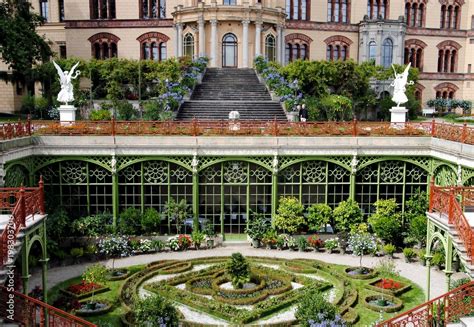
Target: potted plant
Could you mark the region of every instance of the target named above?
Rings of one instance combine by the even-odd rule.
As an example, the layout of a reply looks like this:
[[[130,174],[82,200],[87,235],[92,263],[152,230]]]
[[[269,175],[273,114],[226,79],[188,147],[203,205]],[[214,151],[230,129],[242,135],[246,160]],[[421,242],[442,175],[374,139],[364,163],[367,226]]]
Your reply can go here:
[[[300,252],[304,252],[306,249],[308,245],[308,242],[305,237],[302,236],[297,239],[297,243],[298,249]]]
[[[200,247],[205,238],[205,234],[204,233],[199,231],[200,230],[194,230],[191,235],[191,239],[193,244],[194,244],[196,250],[199,250]]]
[[[260,247],[260,243],[262,240],[266,232],[270,229],[270,225],[268,221],[263,214],[257,213],[253,213],[253,216],[249,223],[247,229],[246,227],[246,232],[249,237],[252,241],[252,246],[256,248]]]
[[[408,263],[412,262],[416,257],[416,252],[411,248],[405,248],[404,247],[403,252],[405,259],[405,261]]]
[[[299,248],[298,247],[297,241],[295,237],[289,236],[287,243],[288,248],[294,251],[295,251]]]
[[[207,223],[204,228],[203,231],[206,237],[206,245],[209,249],[214,247],[214,241],[216,234],[214,228],[214,226],[208,223]]]
[[[279,234],[277,238],[276,245],[277,249],[282,250],[288,246],[288,240],[289,236],[286,234]]]
[[[396,247],[392,244],[387,244],[382,248],[384,249],[384,253],[390,257],[390,258],[394,258],[394,254],[396,250]]]
[[[316,251],[318,251],[323,245],[323,241],[315,234],[316,235],[309,236],[307,240],[308,241],[308,245],[314,249]]]
[[[271,249],[276,244],[278,236],[277,232],[273,229],[269,229],[264,235],[263,239],[262,237],[262,242],[266,245],[267,249]]]
[[[332,252],[339,247],[339,242],[337,236],[336,238],[332,238],[325,241],[324,244],[325,249],[330,253],[334,253]]]

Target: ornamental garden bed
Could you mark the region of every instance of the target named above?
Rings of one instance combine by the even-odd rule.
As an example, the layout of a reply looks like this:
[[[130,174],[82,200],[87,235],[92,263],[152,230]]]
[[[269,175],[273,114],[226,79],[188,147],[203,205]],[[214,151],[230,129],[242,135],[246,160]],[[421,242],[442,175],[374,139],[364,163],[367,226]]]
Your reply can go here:
[[[403,307],[403,302],[399,298],[392,296],[388,295],[384,295],[378,294],[380,295],[369,295],[364,298],[363,302],[366,307],[376,312],[381,312],[381,311],[389,313],[394,312],[400,311]]]
[[[89,283],[82,281],[81,283],[75,284],[70,286],[65,289],[60,290],[62,293],[67,295],[78,300],[82,299],[98,294],[103,293],[110,290],[109,288],[98,284],[93,283]]]
[[[124,280],[130,276],[130,272],[128,269],[124,268],[119,268],[121,269],[110,269],[109,271],[109,275],[107,276],[107,280],[112,281]]]
[[[113,305],[109,302],[104,300],[95,300],[92,304],[88,301],[80,302],[81,305],[80,308],[76,309],[74,313],[79,316],[86,317],[90,317],[97,316],[105,314],[111,310]]]
[[[370,279],[374,278],[377,274],[373,269],[365,267],[350,267],[345,269],[345,272],[348,277],[355,279]]]
[[[411,289],[411,284],[405,284],[401,282],[393,280],[394,279],[377,279],[366,286],[368,289],[382,293],[388,294],[394,296],[398,296],[403,293]]]

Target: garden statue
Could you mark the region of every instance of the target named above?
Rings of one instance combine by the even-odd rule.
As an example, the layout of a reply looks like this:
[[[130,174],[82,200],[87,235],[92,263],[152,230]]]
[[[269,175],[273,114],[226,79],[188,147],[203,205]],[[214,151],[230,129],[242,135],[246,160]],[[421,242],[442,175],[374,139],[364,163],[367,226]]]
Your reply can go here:
[[[72,81],[78,77],[82,73],[78,70],[75,69],[79,66],[79,61],[72,67],[70,71],[65,71],[63,72],[59,65],[54,61],[52,61],[59,75],[60,81],[61,89],[56,99],[61,103],[65,103],[59,107],[60,118],[61,124],[69,124],[75,121],[75,113],[76,109],[73,105],[69,105],[70,102],[74,101],[74,89],[72,83]]]
[[[391,119],[392,127],[402,128],[406,121],[406,117],[408,110],[404,107],[399,106],[409,101],[405,93],[407,85],[412,85],[415,83],[412,81],[408,82],[408,73],[411,66],[410,62],[405,69],[403,73],[400,74],[396,72],[395,67],[392,65],[395,74],[395,78],[391,85],[394,89],[392,100],[394,102],[398,105],[390,109],[391,115]]]
[[[394,66],[392,65],[395,74],[395,78],[393,82],[391,84],[392,87],[394,87],[394,91],[392,99],[397,104],[398,109],[402,103],[403,104],[409,101],[405,93],[406,91],[406,85],[412,85],[415,83],[412,81],[408,82],[408,73],[411,66],[411,63],[409,63],[406,68],[404,72],[402,74],[398,74],[396,71]]]
[[[73,90],[72,80],[76,79],[81,73],[79,70],[77,70],[75,76],[74,73],[75,70],[79,64],[79,61],[74,65],[70,71],[63,71],[55,61],[52,61],[58,73],[60,78],[61,90],[58,95],[57,100],[62,103],[68,104],[70,102],[74,101],[74,97]]]

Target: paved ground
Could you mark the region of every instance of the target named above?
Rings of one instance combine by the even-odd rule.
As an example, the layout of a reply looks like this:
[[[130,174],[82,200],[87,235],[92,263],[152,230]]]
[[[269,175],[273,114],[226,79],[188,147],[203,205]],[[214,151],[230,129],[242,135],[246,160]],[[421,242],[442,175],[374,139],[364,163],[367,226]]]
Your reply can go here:
[[[355,266],[359,265],[359,258],[351,255],[333,254],[310,252],[303,253],[285,250],[286,251],[258,249],[253,248],[245,244],[239,243],[234,244],[230,243],[226,243],[223,247],[216,248],[211,250],[201,250],[199,251],[191,250],[183,252],[167,252],[145,255],[134,256],[115,260],[115,267],[124,267],[141,264],[145,264],[154,261],[164,259],[187,259],[203,257],[228,256],[235,252],[240,252],[247,256],[255,256],[272,257],[290,259],[300,258],[321,260],[329,263],[349,265]],[[417,263],[405,263],[402,254],[398,254],[398,258],[395,261],[401,276],[405,277],[413,281],[423,288],[426,293],[427,277],[427,268]],[[88,265],[93,263],[75,265],[53,268],[48,271],[48,289],[63,281],[80,275]],[[431,298],[436,297],[446,292],[446,283],[444,273],[432,268],[431,271]],[[368,256],[363,258],[362,262],[364,266],[373,267],[382,259]],[[34,288],[35,285],[41,285],[41,271],[34,273],[30,281],[30,288]],[[461,273],[457,273],[453,276],[454,280],[465,276]],[[111,260],[102,262],[108,266],[111,266]]]

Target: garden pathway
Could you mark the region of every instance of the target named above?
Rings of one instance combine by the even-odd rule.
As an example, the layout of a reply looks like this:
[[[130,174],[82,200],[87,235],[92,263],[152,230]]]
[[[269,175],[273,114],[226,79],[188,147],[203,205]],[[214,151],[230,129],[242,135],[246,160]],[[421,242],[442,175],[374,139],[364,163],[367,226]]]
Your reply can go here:
[[[330,263],[357,266],[359,265],[359,258],[355,256],[349,255],[309,252],[301,253],[301,252],[258,249],[253,248],[247,244],[226,242],[223,247],[219,247],[211,250],[199,250],[201,251],[190,250],[183,252],[166,252],[144,255],[133,256],[115,260],[115,267],[125,267],[135,265],[146,264],[153,261],[165,259],[179,259],[183,260],[204,257],[229,256],[235,252],[240,252],[246,256],[252,256],[271,257],[287,259],[295,259],[300,258],[311,259],[315,259]],[[418,263],[406,263],[403,258],[403,255],[399,253],[398,257],[395,261],[401,276],[409,279],[415,282],[426,292],[427,277],[426,268]],[[48,289],[63,281],[80,275],[86,267],[93,263],[80,264],[61,267],[56,267],[48,270]],[[444,273],[432,268],[431,273],[431,298],[436,297],[446,292],[446,285]],[[369,267],[375,266],[382,259],[377,257],[365,256],[362,261],[363,265]],[[29,285],[31,289],[37,285],[41,285],[41,270],[32,275]],[[464,273],[455,273],[452,279],[458,279],[466,276]],[[111,267],[112,260],[108,260],[101,262]]]

